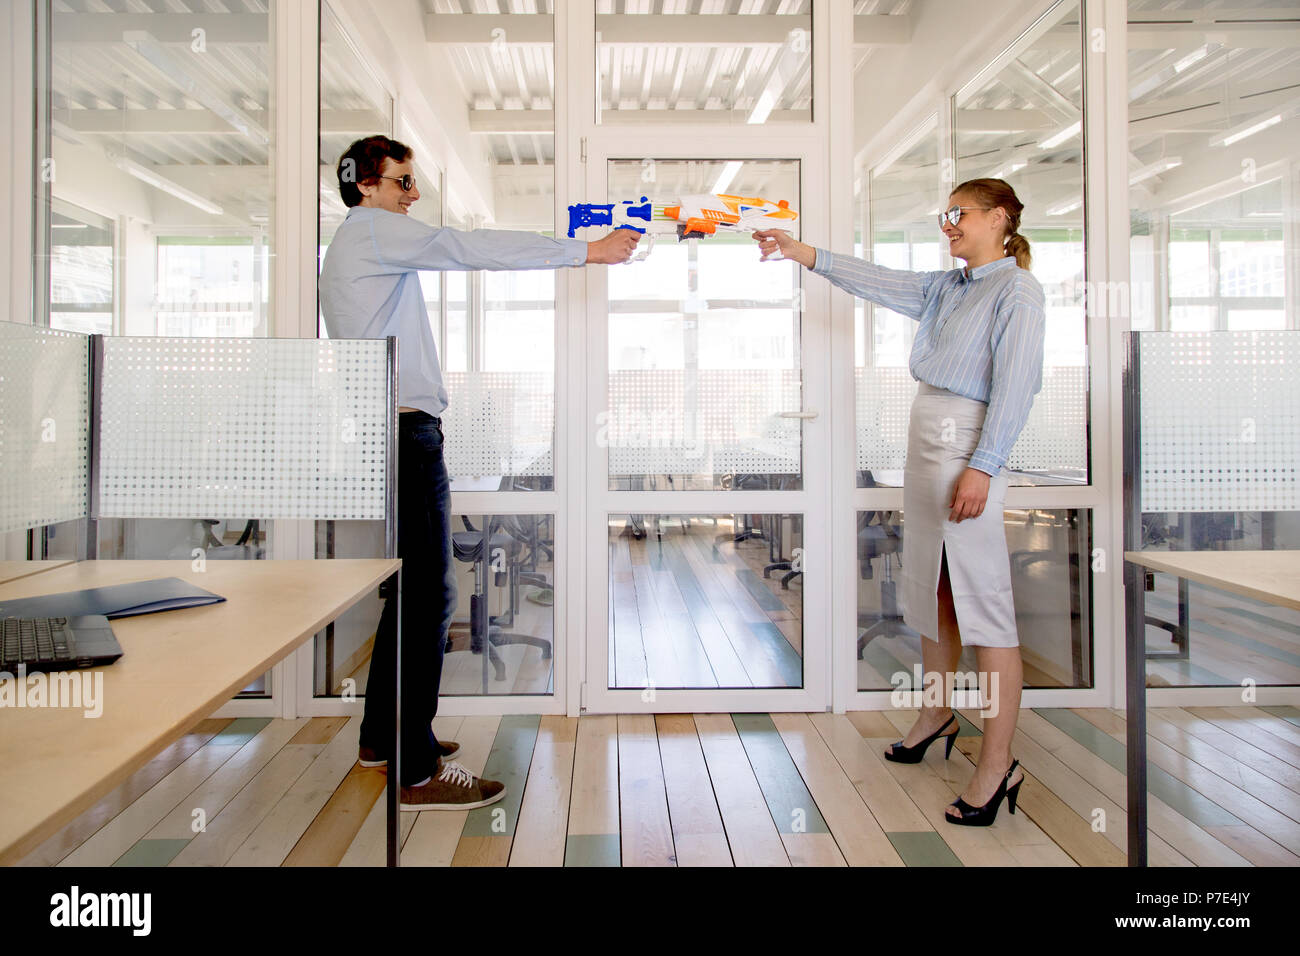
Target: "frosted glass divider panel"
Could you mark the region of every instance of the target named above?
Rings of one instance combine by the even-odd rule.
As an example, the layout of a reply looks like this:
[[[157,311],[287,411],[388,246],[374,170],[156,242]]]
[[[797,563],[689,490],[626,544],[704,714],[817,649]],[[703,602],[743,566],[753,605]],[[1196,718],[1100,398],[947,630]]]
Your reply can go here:
[[[87,517],[89,400],[88,377],[89,337],[80,333],[59,331],[0,321],[0,531],[22,530]]]
[[[1300,508],[1300,332],[1296,331],[1140,332],[1140,511],[1145,512],[1192,512],[1293,511]]]
[[[772,475],[799,475],[801,471],[800,419],[781,417],[780,412],[801,409],[801,369],[652,369],[616,370],[609,372],[608,411],[600,422],[599,440],[609,447],[609,474],[614,477],[667,474],[718,475],[737,473]]]
[[[552,443],[554,428],[554,375],[548,372],[505,371],[499,372],[472,371],[468,372],[443,372],[450,404],[442,414],[445,458],[450,477],[517,476],[549,476],[553,474]]]
[[[1087,474],[1087,369],[1081,366],[1044,367],[1042,387],[1035,399],[1026,423],[1008,459],[1007,469],[1014,472],[1042,474],[1075,482],[1085,482]],[[904,469],[910,408],[917,384],[906,367],[855,367],[857,442],[857,463],[860,470],[899,470]]]
[[[99,435],[98,517],[137,518],[246,516],[251,518],[381,520],[385,517],[387,461],[388,363],[386,340],[182,339],[125,337],[104,339]]]

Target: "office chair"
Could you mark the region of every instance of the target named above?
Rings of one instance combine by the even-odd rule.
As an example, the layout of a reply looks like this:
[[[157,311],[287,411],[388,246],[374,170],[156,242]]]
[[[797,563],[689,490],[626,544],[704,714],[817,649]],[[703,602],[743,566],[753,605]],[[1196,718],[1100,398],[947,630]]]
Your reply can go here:
[[[863,614],[859,614],[859,634],[857,642],[857,659],[862,660],[867,643],[881,634],[903,636],[911,633],[902,622],[902,614],[898,604],[896,585],[892,578],[891,555],[897,555],[900,567],[903,548],[902,530],[895,517],[895,512],[872,511],[861,513],[858,518],[858,553],[860,576],[863,580],[872,580],[874,576],[872,561],[877,558],[884,558],[880,614],[873,619]]]
[[[497,681],[506,680],[505,665],[495,648],[509,644],[522,644],[536,646],[541,650],[543,659],[552,658],[552,643],[545,638],[506,632],[505,628],[513,625],[518,606],[518,585],[520,581],[519,556],[527,537],[517,516],[490,516],[484,530],[476,529],[467,516],[461,516],[465,531],[452,533],[453,554],[456,560],[473,565],[475,570],[475,584],[470,607],[470,651],[476,654],[487,653]],[[507,587],[510,598],[508,613],[492,617],[488,609],[487,574],[498,553],[505,557],[506,570],[492,569],[495,585]],[[545,576],[534,572],[522,572],[530,583],[545,582]],[[487,668],[485,663],[483,689],[487,692]]]
[[[782,588],[788,590],[792,580],[804,574],[801,569],[794,569],[793,560],[785,560],[783,540],[783,515],[777,514],[763,515],[762,535],[768,539],[770,563],[764,567],[763,578],[769,578],[772,571],[786,571],[781,580]],[[801,516],[791,516],[793,529],[801,528]]]

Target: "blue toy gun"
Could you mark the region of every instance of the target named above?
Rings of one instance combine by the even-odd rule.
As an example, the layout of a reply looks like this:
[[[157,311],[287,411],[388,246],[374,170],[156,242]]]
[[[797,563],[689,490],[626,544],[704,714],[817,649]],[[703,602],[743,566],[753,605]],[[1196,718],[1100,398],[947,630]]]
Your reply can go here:
[[[577,229],[593,226],[610,226],[616,229],[629,229],[643,235],[644,241],[638,244],[638,252],[628,261],[641,261],[647,258],[653,248],[654,236],[648,229],[654,215],[654,205],[643,195],[639,203],[629,200],[613,203],[598,204],[594,203],[581,203],[568,206],[569,216],[568,237],[574,238]]]

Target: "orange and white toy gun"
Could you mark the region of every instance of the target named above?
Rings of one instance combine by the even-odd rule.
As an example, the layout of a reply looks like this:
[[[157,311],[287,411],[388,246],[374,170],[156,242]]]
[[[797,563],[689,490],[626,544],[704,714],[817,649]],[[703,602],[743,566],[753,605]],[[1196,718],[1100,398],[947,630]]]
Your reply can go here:
[[[633,229],[647,238],[631,261],[639,261],[647,257],[652,248],[657,224],[674,230],[679,241],[714,236],[719,230],[738,232],[775,228],[787,228],[799,217],[786,200],[775,202],[762,198],[720,194],[701,194],[681,197],[675,204],[655,204],[643,196],[639,202],[626,200],[616,203],[582,203],[570,205],[568,236],[573,239],[577,229],[593,226]]]

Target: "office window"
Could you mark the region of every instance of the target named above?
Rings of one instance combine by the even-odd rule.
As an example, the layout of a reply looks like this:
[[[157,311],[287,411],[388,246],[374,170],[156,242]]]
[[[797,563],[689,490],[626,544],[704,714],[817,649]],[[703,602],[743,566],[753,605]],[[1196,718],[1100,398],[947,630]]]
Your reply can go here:
[[[1092,512],[1078,509],[1007,508],[1004,517],[1017,622],[1026,688],[1092,687],[1092,606],[1089,564]],[[905,553],[906,515],[900,510],[859,511],[857,518],[857,592],[858,596],[857,687],[861,690],[921,690],[921,635],[904,624],[901,576]],[[958,671],[971,672],[978,670],[974,648],[964,648]]]
[[[231,21],[196,35],[179,8],[155,13],[99,5],[74,11],[56,3],[37,42],[49,53],[50,80],[37,86],[40,99],[38,145],[55,174],[37,177],[36,214],[39,237],[50,199],[49,247],[40,241],[36,250],[37,289],[48,285],[50,296],[38,302],[38,322],[132,335],[270,335],[274,326],[267,289],[268,226],[273,210],[271,160],[274,150],[269,91],[273,65],[268,11],[203,12]],[[173,247],[178,236],[195,247],[241,245],[247,250],[234,278],[229,252],[184,256]],[[74,229],[88,240],[96,230],[106,237],[95,254],[72,237]],[[67,213],[72,206],[92,207],[105,218],[101,223]]]
[[[1295,144],[1300,133],[1300,94],[1290,77],[1300,44],[1276,19],[1277,13],[1245,0],[1227,0],[1190,18],[1182,11],[1156,9],[1141,0],[1130,0],[1128,33],[1130,242],[1133,329],[1175,331],[1296,329],[1294,231],[1286,227],[1297,216]]]
[[[116,226],[112,220],[66,202],[58,201],[54,205],[51,224],[50,289],[50,327],[85,333],[112,334],[114,325],[115,289]]]
[[[802,482],[802,432],[799,419],[781,416],[802,408],[802,318],[798,295],[800,277],[794,263],[761,263],[748,233],[679,240],[670,232],[659,236],[648,259],[609,270],[609,359],[608,404],[599,439],[608,446],[610,489],[670,490],[740,488],[798,489]],[[657,160],[653,162],[656,189],[668,197],[722,193],[787,202],[799,209],[800,165],[797,160]],[[610,199],[638,196],[644,187],[645,162],[638,159],[609,162]]]
[[[939,132],[938,116],[931,116],[890,155],[870,169],[860,169],[856,177],[855,255],[890,268],[914,271],[936,270],[946,267],[946,245],[941,246],[937,218],[952,184],[943,181],[943,162],[948,152]],[[855,296],[855,363],[857,487],[899,486],[905,459],[907,414],[916,388],[908,367],[917,321]]]
[[[557,279],[555,271],[444,273],[445,328],[440,330],[441,361],[450,403],[442,418],[447,439],[445,453],[454,491],[548,490],[554,487],[555,306]],[[464,104],[446,117],[450,128],[468,124],[469,139],[457,151],[491,192],[487,202],[452,178],[446,183],[447,225],[460,229],[494,228],[562,236],[555,224],[554,24],[551,0],[527,0],[482,11],[471,5],[433,5],[426,20],[426,36],[434,55],[441,57]]]
[[[980,177],[1001,178],[1011,185],[1024,205],[1020,231],[1031,244],[1032,272],[1045,291],[1046,329],[1042,386],[1025,429],[1008,462],[1014,484],[1082,484],[1088,481],[1086,344],[1083,139],[1083,40],[1078,0],[1061,0],[1040,17],[1014,46],[957,94],[953,102],[953,138],[956,150],[956,183]]]

